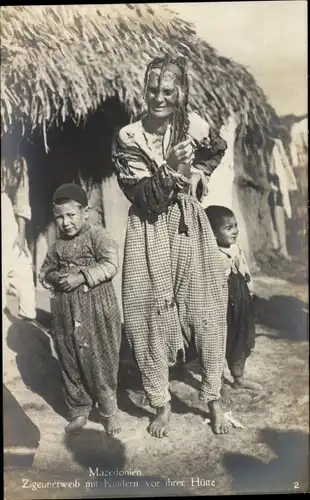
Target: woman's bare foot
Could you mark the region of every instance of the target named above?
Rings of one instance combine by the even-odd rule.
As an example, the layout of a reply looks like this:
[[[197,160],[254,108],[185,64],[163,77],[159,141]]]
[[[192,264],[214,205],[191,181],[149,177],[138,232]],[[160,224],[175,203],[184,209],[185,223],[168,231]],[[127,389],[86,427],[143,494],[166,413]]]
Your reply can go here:
[[[260,391],[262,390],[262,386],[259,384],[248,379],[244,379],[243,377],[235,377],[232,386],[234,389],[238,389],[239,388],[252,390],[256,391]]]
[[[70,421],[70,422],[65,428],[66,433],[71,434],[80,432],[83,427],[87,424],[87,418],[84,416],[79,416],[74,418]]]
[[[167,436],[168,432],[167,428],[171,413],[171,406],[169,402],[163,407],[157,408],[156,414],[155,418],[149,426],[148,431],[153,437],[162,438]]]
[[[225,434],[229,433],[230,425],[224,414],[224,412],[219,401],[215,400],[216,401],[211,401],[208,406],[209,406],[210,413],[211,419],[211,425],[214,433],[217,434]]]
[[[117,416],[116,415],[109,418],[100,418],[100,421],[103,426],[106,433],[110,435],[114,435],[120,433],[121,429]]]

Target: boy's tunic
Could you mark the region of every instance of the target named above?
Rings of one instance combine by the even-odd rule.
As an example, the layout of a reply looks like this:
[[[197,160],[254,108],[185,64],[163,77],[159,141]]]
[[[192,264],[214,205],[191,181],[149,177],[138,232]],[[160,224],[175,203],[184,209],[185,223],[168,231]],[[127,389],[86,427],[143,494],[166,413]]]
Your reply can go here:
[[[226,357],[229,369],[234,377],[241,377],[243,374],[246,360],[250,353],[255,346],[255,317],[253,303],[254,288],[247,262],[243,252],[237,244],[233,244],[229,248],[219,247],[220,252],[226,273],[229,293],[227,316],[227,330]]]

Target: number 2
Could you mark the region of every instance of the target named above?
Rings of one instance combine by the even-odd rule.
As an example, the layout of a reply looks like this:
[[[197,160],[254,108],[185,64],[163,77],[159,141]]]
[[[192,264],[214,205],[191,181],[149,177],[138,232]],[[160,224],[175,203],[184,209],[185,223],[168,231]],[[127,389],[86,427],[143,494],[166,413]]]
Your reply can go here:
[[[297,482],[294,482],[294,489],[299,489],[299,482],[295,481]]]

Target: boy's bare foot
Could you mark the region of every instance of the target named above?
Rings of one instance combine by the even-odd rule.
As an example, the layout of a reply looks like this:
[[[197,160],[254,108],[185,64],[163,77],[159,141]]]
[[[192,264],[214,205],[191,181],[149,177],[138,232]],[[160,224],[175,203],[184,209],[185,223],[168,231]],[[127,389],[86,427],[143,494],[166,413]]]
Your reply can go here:
[[[155,418],[149,426],[148,431],[153,437],[162,438],[167,436],[168,432],[167,428],[171,413],[171,406],[169,402],[163,407],[157,408],[156,414]]]
[[[79,416],[74,418],[70,421],[70,422],[65,428],[66,433],[70,434],[74,433],[78,433],[87,423],[87,418],[84,416]]]
[[[230,425],[226,418],[224,414],[224,412],[219,401],[215,400],[210,402],[209,403],[209,407],[211,419],[211,425],[214,433],[217,434],[225,434],[229,433]]]
[[[221,392],[221,401],[224,403],[228,404],[231,402],[231,398],[227,383],[222,383]]]
[[[259,384],[248,379],[244,379],[243,377],[235,377],[232,386],[234,389],[238,389],[239,388],[252,390],[256,391],[260,391],[262,390],[262,386]]]
[[[103,426],[106,433],[110,435],[114,435],[119,433],[121,430],[121,429],[117,416],[113,416],[109,418],[100,418],[100,421]]]

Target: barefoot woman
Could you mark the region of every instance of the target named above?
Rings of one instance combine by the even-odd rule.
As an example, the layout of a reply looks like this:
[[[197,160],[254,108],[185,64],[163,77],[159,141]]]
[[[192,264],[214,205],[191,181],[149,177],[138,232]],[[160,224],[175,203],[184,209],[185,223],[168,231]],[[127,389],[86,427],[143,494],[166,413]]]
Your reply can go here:
[[[199,398],[209,406],[214,432],[219,433],[229,432],[219,402],[225,354],[227,287],[224,271],[218,255],[217,245],[208,220],[198,201],[189,194],[191,172],[199,173],[205,185],[208,177],[220,162],[227,145],[199,115],[187,112],[188,82],[184,61],[179,58],[175,60],[166,57],[153,60],[148,66],[145,77],[145,95],[148,111],[142,119],[121,129],[117,138],[114,158],[119,184],[125,195],[132,203],[129,213],[124,255],[123,282],[123,301],[125,329],[142,377],[144,389],[151,406],[156,409],[156,416],[148,430],[155,437],[166,436],[170,414],[169,367],[175,364],[179,354],[192,339],[195,343],[202,370],[202,380]]]

